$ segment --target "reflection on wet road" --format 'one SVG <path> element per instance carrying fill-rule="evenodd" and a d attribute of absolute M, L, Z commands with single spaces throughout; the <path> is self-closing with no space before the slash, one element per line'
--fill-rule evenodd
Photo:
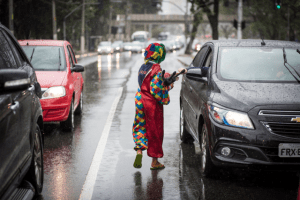
<path fill-rule="evenodd" d="M 135 109 L 134 98 L 137 87 L 137 72 L 144 59 L 140 54 L 132 54 L 126 52 L 110 55 L 102 55 L 84 59 L 79 62 L 86 66 L 83 76 L 85 81 L 84 90 L 84 108 L 82 116 L 75 116 L 75 128 L 73 132 L 64 132 L 60 130 L 59 125 L 46 125 L 44 156 L 45 175 L 43 195 L 43 199 L 78 199 L 87 175 L 98 143 L 114 100 L 117 95 L 118 88 L 123 87 L 123 93 L 117 107 L 112 123 L 99 170 L 96 179 L 92 199 L 137 199 L 188 199 L 215 200 L 221 199 L 228 200 L 251 199 L 255 200 L 296 199 L 299 180 L 294 173 L 272 172 L 252 172 L 240 170 L 225 169 L 221 170 L 212 178 L 204 178 L 201 174 L 199 169 L 201 165 L 200 155 L 197 150 L 197 144 L 182 144 L 179 139 L 179 96 L 181 80 L 175 83 L 174 89 L 170 91 L 171 104 L 164 107 L 165 126 L 164 133 L 164 158 L 159 160 L 167 167 L 163 170 L 157 171 L 150 171 L 151 159 L 144 152 L 142 169 L 132 168 L 135 157 L 134 146 L 131 132 Z M 183 66 L 177 61 L 178 57 L 189 64 L 193 58 L 179 57 L 183 50 L 179 52 L 171 53 L 166 56 L 166 60 L 162 63 L 161 67 L 170 73 Z"/>
<path fill-rule="evenodd" d="M 114 88 L 121 85 L 126 81 L 129 71 L 126 67 L 126 63 L 131 60 L 131 54 L 126 53 L 109 55 L 100 55 L 95 57 L 91 60 L 87 60 L 88 65 L 85 65 L 85 72 L 83 72 L 84 81 L 84 95 L 83 112 L 81 116 L 75 116 L 75 128 L 73 132 L 65 132 L 61 131 L 58 124 L 47 124 L 45 127 L 44 167 L 45 172 L 43 196 L 44 199 L 78 199 L 87 172 L 98 140 L 101 135 L 101 128 L 105 122 L 106 118 L 105 114 L 109 111 L 110 107 L 111 93 L 115 92 Z"/>

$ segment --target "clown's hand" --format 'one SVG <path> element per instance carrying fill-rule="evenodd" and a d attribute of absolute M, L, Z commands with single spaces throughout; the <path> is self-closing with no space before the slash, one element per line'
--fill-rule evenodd
<path fill-rule="evenodd" d="M 176 71 L 174 71 L 172 75 L 170 77 L 166 78 L 164 77 L 165 73 L 165 70 L 163 70 L 162 73 L 162 77 L 164 86 L 169 86 L 170 85 L 176 81 Z"/>

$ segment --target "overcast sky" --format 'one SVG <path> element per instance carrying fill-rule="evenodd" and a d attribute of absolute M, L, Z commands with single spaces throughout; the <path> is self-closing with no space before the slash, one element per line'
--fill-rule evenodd
<path fill-rule="evenodd" d="M 176 15 L 176 14 L 180 15 L 184 15 L 184 13 L 178 8 L 174 5 L 172 4 L 175 4 L 179 6 L 183 11 L 186 11 L 186 1 L 188 0 L 163 0 L 162 3 L 162 12 L 159 12 L 159 14 L 164 15 Z M 190 13 L 190 3 L 188 3 L 188 13 Z M 171 2 L 173 3 L 168 3 Z"/>

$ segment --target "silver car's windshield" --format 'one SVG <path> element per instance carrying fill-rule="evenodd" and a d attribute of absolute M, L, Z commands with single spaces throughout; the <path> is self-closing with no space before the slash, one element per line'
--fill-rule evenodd
<path fill-rule="evenodd" d="M 274 81 L 278 82 L 287 81 L 297 81 L 284 65 L 283 52 L 283 48 L 265 48 L 267 47 L 259 48 L 231 48 L 225 47 L 227 48 L 219 48 L 218 68 L 218 72 L 221 77 L 225 79 L 243 81 Z M 286 48 L 285 50 L 287 55 L 287 62 L 297 70 L 300 71 L 300 55 L 296 51 L 296 49 L 290 49 Z"/>

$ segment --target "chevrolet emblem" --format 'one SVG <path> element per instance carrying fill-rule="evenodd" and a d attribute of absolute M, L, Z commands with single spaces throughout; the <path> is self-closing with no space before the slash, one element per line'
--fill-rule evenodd
<path fill-rule="evenodd" d="M 292 118 L 291 121 L 300 122 L 300 117 L 295 117 L 297 118 Z"/>

